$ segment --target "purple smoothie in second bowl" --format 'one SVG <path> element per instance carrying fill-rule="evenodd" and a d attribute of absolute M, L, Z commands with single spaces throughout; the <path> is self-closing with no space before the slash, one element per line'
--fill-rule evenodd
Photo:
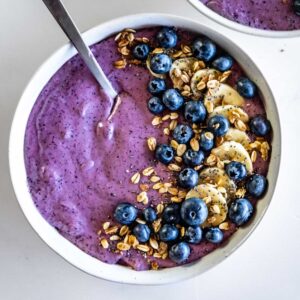
<path fill-rule="evenodd" d="M 54 75 L 43 89 L 34 106 L 27 124 L 24 151 L 29 188 L 34 202 L 43 217 L 67 239 L 82 250 L 106 263 L 126 265 L 138 270 L 146 270 L 154 266 L 161 268 L 177 266 L 175 262 L 166 257 L 160 257 L 146 254 L 133 247 L 127 251 L 116 251 L 117 238 L 110 238 L 115 226 L 120 227 L 112 216 L 117 203 L 128 202 L 140 209 L 150 206 L 156 207 L 162 203 L 169 203 L 172 195 L 158 192 L 152 188 L 148 176 L 142 176 L 138 184 L 132 184 L 131 179 L 132 175 L 148 167 L 153 167 L 157 176 L 164 182 L 176 182 L 177 173 L 169 170 L 167 166 L 157 161 L 147 145 L 147 139 L 154 136 L 159 143 L 168 143 L 171 137 L 161 129 L 168 126 L 169 118 L 159 126 L 153 126 L 153 116 L 147 108 L 147 102 L 151 95 L 147 90 L 148 81 L 153 77 L 144 65 L 135 60 L 129 60 L 125 68 L 115 68 L 114 63 L 120 59 L 120 52 L 126 53 L 116 46 L 115 37 L 111 37 L 92 46 L 92 51 L 117 90 L 121 93 L 122 101 L 111 121 L 107 121 L 112 104 L 105 96 L 79 56 L 75 56 L 63 65 Z M 215 244 L 204 240 L 196 245 L 190 245 L 191 253 L 186 263 L 197 260 L 223 244 L 237 230 L 237 226 L 227 218 L 223 243 Z M 257 93 L 252 99 L 247 99 L 242 107 L 250 118 L 257 115 L 265 115 L 265 108 Z M 180 57 L 187 57 L 191 48 L 186 48 L 187 54 L 180 50 L 180 45 L 189 45 L 200 35 L 178 29 L 177 34 L 179 38 L 175 49 Z M 257 159 L 253 159 L 253 171 L 266 176 L 268 171 L 269 159 L 262 156 L 257 150 Z M 159 28 L 138 30 L 135 34 L 135 39 L 142 38 L 154 48 L 152 44 Z M 240 66 L 234 62 L 231 75 L 227 81 L 228 85 L 235 86 L 237 81 L 244 73 Z M 136 198 L 142 189 L 147 191 L 148 201 L 144 203 L 137 202 Z M 99 242 L 99 235 L 102 242 L 104 238 L 109 242 L 109 246 Z M 249 196 L 249 200 L 255 206 L 257 199 Z M 223 51 L 220 47 L 217 55 L 222 55 Z M 249 133 L 249 138 L 254 141 L 255 137 Z M 256 141 L 260 148 L 262 139 Z M 271 138 L 269 134 L 265 139 L 270 142 Z M 110 227 L 112 233 L 106 232 Z M 167 84 L 172 84 L 169 78 Z M 255 150 L 257 145 L 252 144 Z"/>
<path fill-rule="evenodd" d="M 297 16 L 294 6 L 294 0 L 218 0 L 198 0 L 204 3 L 208 7 L 220 15 L 228 19 L 244 25 L 264 30 L 285 31 L 296 30 L 300 29 L 300 11 L 299 11 Z M 298 10 L 300 10 L 300 4 L 298 0 Z"/>

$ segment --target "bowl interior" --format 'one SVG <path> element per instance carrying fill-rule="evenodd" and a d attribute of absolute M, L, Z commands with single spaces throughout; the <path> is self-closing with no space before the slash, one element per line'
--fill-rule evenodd
<path fill-rule="evenodd" d="M 199 0 L 188 0 L 197 10 L 209 18 L 218 23 L 231 29 L 244 33 L 256 36 L 275 38 L 283 38 L 300 37 L 300 30 L 283 31 L 267 30 L 259 29 L 244 25 L 238 23 L 230 20 L 220 15 L 209 8 Z"/>
<path fill-rule="evenodd" d="M 262 218 L 271 200 L 276 183 L 279 167 L 281 148 L 280 123 L 276 106 L 271 90 L 257 67 L 249 57 L 231 41 L 217 32 L 199 23 L 175 16 L 159 14 L 141 14 L 119 18 L 95 27 L 84 34 L 85 41 L 90 45 L 98 42 L 125 28 L 141 28 L 155 26 L 175 26 L 203 34 L 214 40 L 237 60 L 248 75 L 258 86 L 264 99 L 267 113 L 275 133 L 272 145 L 273 149 L 268 175 L 269 187 L 266 196 L 257 204 L 257 212 L 250 225 L 239 230 L 232 236 L 229 243 L 213 252 L 199 261 L 183 266 L 155 271 L 146 271 L 138 272 L 123 266 L 106 264 L 90 256 L 82 251 L 59 234 L 40 214 L 33 202 L 28 189 L 24 158 L 24 141 L 25 131 L 30 112 L 40 92 L 55 72 L 69 59 L 76 54 L 74 47 L 68 44 L 58 50 L 40 67 L 28 84 L 19 102 L 12 124 L 9 147 L 9 157 L 11 177 L 15 192 L 20 205 L 29 222 L 41 238 L 54 250 L 73 265 L 86 272 L 95 276 L 110 280 L 124 283 L 147 284 L 163 284 L 177 281 L 192 277 L 203 272 L 219 263 L 242 244 Z"/>

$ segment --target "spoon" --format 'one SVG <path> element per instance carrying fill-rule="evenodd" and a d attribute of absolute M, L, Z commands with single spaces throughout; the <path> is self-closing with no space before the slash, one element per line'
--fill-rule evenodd
<path fill-rule="evenodd" d="M 67 36 L 71 42 L 77 50 L 79 54 L 93 75 L 104 91 L 113 101 L 113 105 L 108 120 L 110 120 L 116 109 L 120 103 L 120 98 L 101 68 L 91 50 L 83 40 L 81 35 L 78 29 L 73 21 L 71 17 L 60 0 L 42 0 L 55 19 Z"/>

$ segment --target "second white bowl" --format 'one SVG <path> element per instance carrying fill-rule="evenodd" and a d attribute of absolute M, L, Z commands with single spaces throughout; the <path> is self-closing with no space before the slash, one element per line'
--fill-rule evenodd
<path fill-rule="evenodd" d="M 244 25 L 238 23 L 230 20 L 220 15 L 209 8 L 199 0 L 188 0 L 188 2 L 194 6 L 198 11 L 212 20 L 220 24 L 229 28 L 237 31 L 255 36 L 259 36 L 273 38 L 283 38 L 300 37 L 300 30 L 283 31 L 267 30 L 259 29 Z"/>

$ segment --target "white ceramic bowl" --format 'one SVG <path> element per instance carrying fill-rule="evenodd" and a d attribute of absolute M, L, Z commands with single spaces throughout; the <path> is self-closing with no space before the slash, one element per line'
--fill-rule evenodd
<path fill-rule="evenodd" d="M 220 15 L 209 8 L 199 0 L 188 0 L 188 2 L 194 6 L 197 10 L 212 20 L 231 29 L 245 33 L 255 36 L 258 36 L 274 38 L 283 38 L 300 37 L 300 30 L 284 31 L 266 30 L 254 28 L 244 25 L 238 23 L 230 20 Z"/>
<path fill-rule="evenodd" d="M 90 45 L 98 42 L 125 28 L 140 28 L 161 25 L 171 25 L 204 34 L 214 40 L 234 57 L 260 89 L 264 99 L 268 116 L 272 124 L 274 132 L 273 149 L 268 178 L 269 187 L 264 199 L 258 202 L 257 211 L 250 225 L 237 231 L 226 245 L 194 263 L 178 267 L 156 271 L 146 271 L 138 272 L 123 266 L 106 264 L 83 252 L 58 233 L 40 214 L 34 204 L 28 189 L 24 159 L 24 138 L 27 121 L 33 106 L 40 92 L 55 72 L 68 60 L 77 53 L 69 43 L 58 50 L 40 67 L 28 84 L 21 98 L 15 114 L 11 130 L 9 148 L 9 157 L 11 177 L 17 198 L 21 207 L 29 222 L 41 238 L 54 250 L 73 265 L 88 273 L 104 279 L 125 283 L 144 284 L 163 284 L 177 281 L 192 277 L 202 273 L 222 261 L 242 244 L 261 220 L 271 200 L 276 183 L 279 167 L 281 148 L 280 124 L 277 110 L 273 95 L 268 85 L 257 66 L 242 50 L 226 37 L 208 27 L 191 20 L 175 16 L 159 14 L 140 14 L 123 17 L 100 25 L 90 30 L 84 34 L 85 41 Z"/>

